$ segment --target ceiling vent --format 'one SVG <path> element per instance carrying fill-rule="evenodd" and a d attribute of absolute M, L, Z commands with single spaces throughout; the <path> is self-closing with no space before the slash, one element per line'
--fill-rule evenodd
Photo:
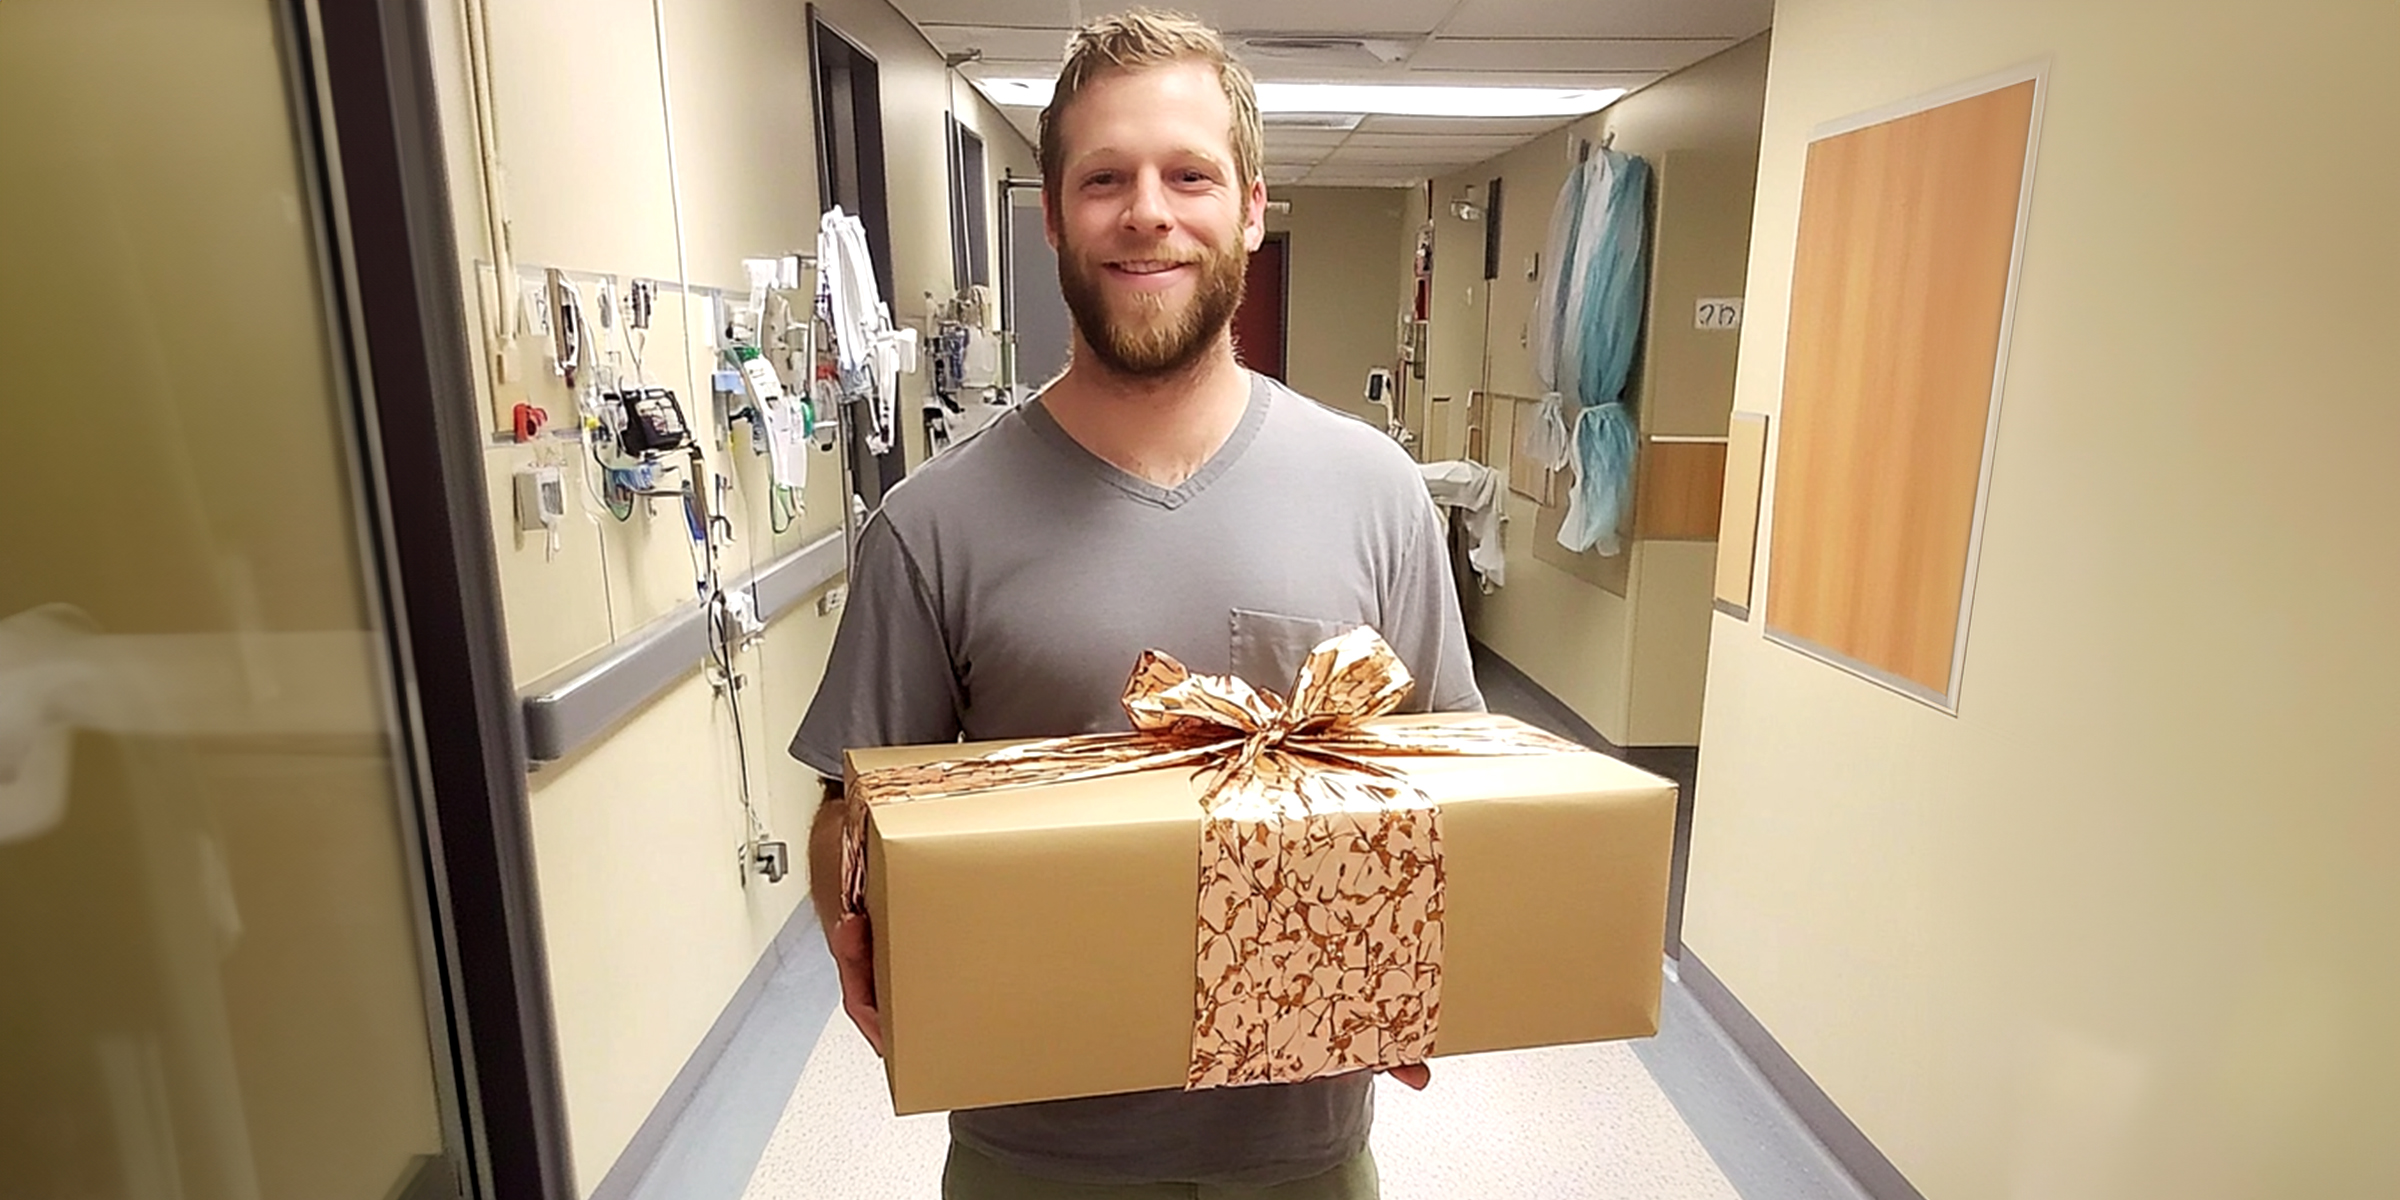
<path fill-rule="evenodd" d="M 1264 126 L 1273 129 L 1347 131 L 1356 128 L 1364 118 L 1359 113 L 1264 113 L 1261 118 Z"/>
<path fill-rule="evenodd" d="M 1255 35 L 1239 38 L 1239 44 L 1245 57 L 1309 65 L 1354 67 L 1387 66 L 1405 61 L 1416 47 L 1410 39 L 1323 36 Z"/>

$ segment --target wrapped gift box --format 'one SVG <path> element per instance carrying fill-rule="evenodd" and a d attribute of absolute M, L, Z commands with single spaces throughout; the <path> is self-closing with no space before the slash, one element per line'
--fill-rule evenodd
<path fill-rule="evenodd" d="M 1186 1086 L 1194 1039 L 1195 917 L 1203 777 L 1171 767 L 1112 777 L 871 806 L 865 832 L 865 890 L 895 1112 L 902 1114 Z M 1385 758 L 1439 806 L 1445 883 L 1436 1056 L 1647 1036 L 1657 1032 L 1675 793 L 1673 783 L 1594 752 L 1502 756 Z M 986 754 L 1006 743 L 852 750 L 847 759 L 853 789 L 860 773 Z M 1437 715 L 1375 719 L 1369 727 L 1494 721 L 1493 717 Z"/>

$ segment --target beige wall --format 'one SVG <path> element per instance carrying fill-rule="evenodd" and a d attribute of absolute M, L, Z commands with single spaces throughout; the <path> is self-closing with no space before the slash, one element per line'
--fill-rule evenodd
<path fill-rule="evenodd" d="M 1403 191 L 1403 204 L 1397 249 L 1402 264 L 1398 290 L 1399 313 L 1413 315 L 1416 285 L 1415 258 L 1420 232 L 1431 214 L 1424 188 L 1416 187 Z M 1430 379 L 1429 362 L 1414 364 L 1395 364 L 1397 393 L 1401 399 L 1412 442 L 1410 452 L 1422 461 L 1424 443 L 1427 384 Z M 1424 371 L 1426 379 L 1417 378 Z M 1390 413 L 1383 414 L 1388 423 Z"/>
<path fill-rule="evenodd" d="M 1527 278 L 1526 264 L 1543 251 L 1552 209 L 1571 168 L 1570 138 L 1592 140 L 1614 133 L 1616 149 L 1647 158 L 1656 174 L 1650 306 L 1639 375 L 1630 384 L 1643 434 L 1723 435 L 1731 408 L 1737 344 L 1731 335 L 1691 329 L 1694 299 L 1741 294 L 1768 46 L 1763 34 L 1480 167 L 1436 181 L 1437 229 L 1433 370 L 1436 389 L 1487 386 L 1499 396 L 1539 397 L 1542 391 L 1527 338 L 1527 321 L 1540 280 Z M 1715 547 L 1709 542 L 1633 541 L 1617 563 L 1544 545 L 1557 527 L 1531 500 L 1511 492 L 1506 499 L 1507 585 L 1492 594 L 1466 598 L 1470 628 L 1477 638 L 1523 670 L 1619 745 L 1692 745 L 1699 737 Z M 1482 226 L 1450 217 L 1447 202 L 1472 183 L 1479 198 L 1495 175 L 1505 181 L 1500 272 L 1481 298 Z M 1466 417 L 1462 405 L 1436 406 L 1427 458 L 1460 454 Z M 1490 441 L 1493 466 L 1506 467 L 1521 409 L 1495 396 Z"/>
<path fill-rule="evenodd" d="M 520 266 L 569 268 L 591 295 L 601 275 L 665 283 L 647 338 L 606 334 L 603 357 L 675 390 L 709 446 L 711 466 L 736 478 L 735 538 L 719 558 L 727 579 L 839 527 L 838 470 L 830 454 L 812 453 L 805 516 L 782 535 L 770 530 L 765 464 L 741 438 L 719 450 L 707 383 L 718 356 L 705 289 L 747 292 L 739 260 L 814 249 L 819 214 L 805 8 L 756 0 L 670 0 L 664 6 L 664 80 L 659 29 L 647 0 L 534 0 L 491 7 L 492 88 L 508 213 Z M 533 826 L 576 1177 L 586 1195 L 599 1182 L 809 886 L 798 874 L 777 885 L 734 872 L 745 829 L 731 713 L 696 672 L 591 748 L 532 777 Z M 513 531 L 512 475 L 537 459 L 580 469 L 574 443 L 489 450 L 488 481 L 516 678 L 528 682 L 634 631 L 693 596 L 693 555 L 672 502 L 620 524 L 574 487 L 559 552 Z M 872 53 L 880 70 L 898 321 L 919 326 L 952 285 L 944 110 L 984 135 L 990 174 L 1032 171 L 1032 150 L 883 0 L 837 0 L 817 6 L 828 22 Z M 754 804 L 772 832 L 799 850 L 819 793 L 814 776 L 782 751 L 820 677 L 836 621 L 805 605 L 740 658 Z M 463 270 L 488 275 L 461 14 L 435 5 L 437 68 Z M 480 381 L 495 422 L 521 399 L 566 417 L 574 401 L 528 338 L 516 353 L 516 379 Z M 904 376 L 899 408 L 912 463 L 923 456 L 917 410 L 929 379 Z M 483 301 L 468 310 L 481 345 Z"/>
<path fill-rule="evenodd" d="M 9 747 L 0 882 L 0 1192 L 12 1195 L 252 1197 L 268 1200 L 387 1195 L 414 1156 L 443 1153 L 436 1071 L 411 878 L 417 865 L 399 819 L 379 589 L 371 585 L 349 447 L 355 410 L 334 358 L 315 178 L 304 168 L 277 7 L 248 0 L 33 0 L 0 5 L 0 401 L 10 431 L 12 503 L 0 512 L 0 724 L 35 741 Z M 49 747 L 60 748 L 56 819 L 26 820 Z M 26 614 L 56 604 L 78 614 L 84 633 L 36 637 Z"/>
<path fill-rule="evenodd" d="M 1471 392 L 1483 386 L 1487 368 L 1486 323 L 1490 289 L 1482 277 L 1486 225 L 1481 221 L 1464 221 L 1450 212 L 1450 201 L 1460 195 L 1459 181 L 1474 180 L 1481 198 L 1483 174 L 1474 172 L 1437 183 L 1432 199 L 1434 247 L 1426 381 L 1421 403 L 1409 406 L 1419 434 L 1418 457 L 1427 462 L 1461 457 L 1466 409 Z"/>
<path fill-rule="evenodd" d="M 1408 272 L 1408 259 L 1395 249 L 1407 193 L 1399 189 L 1335 188 L 1288 188 L 1273 193 L 1293 206 L 1288 213 L 1269 215 L 1268 229 L 1288 233 L 1286 320 L 1287 383 L 1301 393 L 1381 427 L 1385 412 L 1364 402 L 1365 380 L 1371 367 L 1392 367 L 1397 356 L 1395 292 Z"/>
<path fill-rule="evenodd" d="M 2045 58 L 2050 75 L 1958 716 L 1951 717 L 1763 641 L 1759 625 L 1715 618 L 1686 939 L 1923 1193 L 1946 1198 L 2372 1196 L 2400 1195 L 2400 1159 L 2392 1154 L 2400 826 L 2390 682 L 2400 671 L 2390 620 L 2400 606 L 2395 476 L 2400 180 L 2392 165 L 2400 8 L 2318 0 L 2263 11 L 2217 0 L 2161 8 L 2028 0 L 1786 0 L 1778 9 L 1737 401 L 1743 410 L 1777 411 L 1803 156 L 1812 126 Z"/>

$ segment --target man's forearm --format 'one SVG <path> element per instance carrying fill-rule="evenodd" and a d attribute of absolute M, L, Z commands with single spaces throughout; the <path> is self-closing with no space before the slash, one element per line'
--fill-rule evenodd
<path fill-rule="evenodd" d="M 811 896 L 822 925 L 829 932 L 842 915 L 842 838 L 845 803 L 841 784 L 828 780 L 825 785 L 825 799 L 818 809 L 811 828 L 808 846 Z"/>

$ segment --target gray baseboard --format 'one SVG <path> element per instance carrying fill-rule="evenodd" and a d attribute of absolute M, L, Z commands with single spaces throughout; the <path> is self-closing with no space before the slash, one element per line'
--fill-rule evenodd
<path fill-rule="evenodd" d="M 1873 1200 L 1925 1200 L 1921 1193 L 1872 1142 L 1689 948 L 1676 965 L 1681 985 L 1756 1070 L 1758 1074 L 1865 1194 Z"/>
<path fill-rule="evenodd" d="M 838 1002 L 838 987 L 813 906 L 805 897 L 764 952 L 591 1195 L 589 1200 L 647 1200 L 654 1196 L 681 1200 L 738 1200 L 818 1037 Z"/>

